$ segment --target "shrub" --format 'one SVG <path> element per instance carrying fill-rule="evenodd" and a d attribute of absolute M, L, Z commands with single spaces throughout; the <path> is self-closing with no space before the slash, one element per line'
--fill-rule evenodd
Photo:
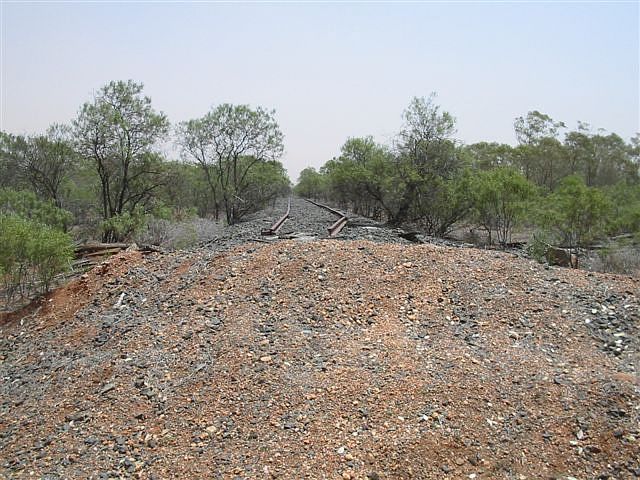
<path fill-rule="evenodd" d="M 546 259 L 546 254 L 551 240 L 548 233 L 543 231 L 536 231 L 531 237 L 527 245 L 526 250 L 529 255 L 536 260 L 542 264 Z"/>
<path fill-rule="evenodd" d="M 572 250 L 578 247 L 587 247 L 592 242 L 604 234 L 606 221 L 611 211 L 611 203 L 599 189 L 587 187 L 582 179 L 576 176 L 569 176 L 562 180 L 555 192 L 547 197 L 538 214 L 538 225 L 551 232 L 556 241 Z"/>
<path fill-rule="evenodd" d="M 171 222 L 166 220 L 152 218 L 148 220 L 146 227 L 135 234 L 134 238 L 137 243 L 157 245 L 167 248 L 178 249 L 183 249 L 192 247 L 202 242 L 210 240 L 221 234 L 221 225 L 215 221 L 196 217 L 188 220 Z"/>
<path fill-rule="evenodd" d="M 8 215 L 0 214 L 0 267 L 3 273 L 3 286 L 8 301 L 18 292 L 22 294 L 23 290 L 27 283 L 28 263 L 28 250 L 27 246 L 31 235 L 31 225 L 29 221 L 13 215 Z"/>
<path fill-rule="evenodd" d="M 472 207 L 473 199 L 471 192 L 471 171 L 464 171 L 455 178 L 449 180 L 439 179 L 434 179 L 430 182 L 424 182 L 420 188 L 418 197 L 422 200 L 415 203 L 419 206 L 415 214 L 419 218 L 417 222 L 425 229 L 428 235 L 445 236 L 453 230 L 455 223 L 466 217 Z"/>
<path fill-rule="evenodd" d="M 474 218 L 487 232 L 490 245 L 492 241 L 492 233 L 496 232 L 498 243 L 505 244 L 511 240 L 512 231 L 518 221 L 522 219 L 528 202 L 532 200 L 536 193 L 535 187 L 521 174 L 509 168 L 497 168 L 492 170 L 479 172 L 474 181 Z"/>
<path fill-rule="evenodd" d="M 127 212 L 112 217 L 105 220 L 101 223 L 102 237 L 104 242 L 118 242 L 130 239 L 135 233 L 143 228 L 146 223 L 146 219 L 142 209 L 136 209 L 133 213 Z"/>
<path fill-rule="evenodd" d="M 62 230 L 66 230 L 71 223 L 73 218 L 71 213 L 55 206 L 51 201 L 40 201 L 32 191 L 18 191 L 8 188 L 4 188 L 0 190 L 0 213 L 11 214 Z"/>
<path fill-rule="evenodd" d="M 598 258 L 594 265 L 594 269 L 600 271 L 610 273 L 623 274 L 640 275 L 640 251 L 636 248 L 612 248 L 604 249 L 598 252 Z"/>
<path fill-rule="evenodd" d="M 69 236 L 61 232 L 53 230 L 49 227 L 42 227 L 35 224 L 33 235 L 30 240 L 28 246 L 28 257 L 36 277 L 41 285 L 41 291 L 47 292 L 51 285 L 52 281 L 56 275 L 69 269 L 73 256 L 73 245 Z"/>
<path fill-rule="evenodd" d="M 73 245 L 68 235 L 42 223 L 15 215 L 0 214 L 0 273 L 8 302 L 17 294 L 24 296 L 25 292 L 35 289 L 40 292 L 48 291 L 55 276 L 69 268 L 73 257 Z"/>
<path fill-rule="evenodd" d="M 607 188 L 603 191 L 612 205 L 612 214 L 607 222 L 607 232 L 612 235 L 628 233 L 636 233 L 640 232 L 640 184 L 626 184 L 622 182 Z"/>

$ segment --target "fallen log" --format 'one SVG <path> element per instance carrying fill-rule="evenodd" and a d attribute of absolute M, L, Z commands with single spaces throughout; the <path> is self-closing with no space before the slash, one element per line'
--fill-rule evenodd
<path fill-rule="evenodd" d="M 120 248 L 113 248 L 109 249 L 106 249 L 97 251 L 93 251 L 89 253 L 84 253 L 80 256 L 90 258 L 103 256 L 116 254 L 122 251 L 124 249 Z"/>
<path fill-rule="evenodd" d="M 161 253 L 161 254 L 165 253 L 165 249 L 164 251 L 161 247 L 154 245 L 149 245 L 145 244 L 143 245 L 139 245 L 137 249 L 139 251 L 143 253 Z"/>
<path fill-rule="evenodd" d="M 123 250 L 130 247 L 132 244 L 120 243 L 88 243 L 86 244 L 81 244 L 76 246 L 74 250 L 76 255 L 111 249 L 116 249 Z"/>
<path fill-rule="evenodd" d="M 154 252 L 157 253 L 164 253 L 163 249 L 158 246 L 146 244 L 138 245 L 134 243 L 129 244 L 125 243 L 92 243 L 88 244 L 77 245 L 74 250 L 76 257 L 87 257 L 104 255 L 116 253 L 124 250 L 139 251 L 146 253 Z"/>

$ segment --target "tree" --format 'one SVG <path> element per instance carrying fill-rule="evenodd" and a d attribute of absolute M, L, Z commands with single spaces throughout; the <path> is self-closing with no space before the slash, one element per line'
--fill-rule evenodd
<path fill-rule="evenodd" d="M 205 217 L 215 210 L 215 206 L 211 197 L 209 187 L 202 175 L 201 169 L 196 165 L 188 163 L 175 161 L 165 163 L 167 175 L 167 180 L 163 186 L 156 192 L 156 199 L 164 203 L 173 207 L 174 211 L 181 211 L 185 212 L 194 207 L 199 216 Z"/>
<path fill-rule="evenodd" d="M 507 144 L 501 144 L 494 142 L 480 142 L 463 147 L 463 152 L 469 156 L 469 162 L 474 169 L 481 170 L 487 170 L 499 167 L 508 167 L 514 165 L 514 151 L 513 147 Z"/>
<path fill-rule="evenodd" d="M 455 131 L 455 118 L 445 111 L 441 111 L 439 106 L 435 104 L 435 92 L 427 98 L 413 98 L 403 115 L 404 123 L 396 145 L 398 153 L 396 167 L 403 184 L 399 185 L 402 195 L 391 217 L 391 223 L 398 224 L 408 221 L 419 221 L 437 205 L 441 203 L 444 185 L 458 175 L 462 166 L 462 161 L 452 136 Z M 443 226 L 437 226 L 432 233 L 443 230 Z"/>
<path fill-rule="evenodd" d="M 55 124 L 48 128 L 47 135 L 31 137 L 26 140 L 24 154 L 22 158 L 22 167 L 23 173 L 35 192 L 43 199 L 52 200 L 58 207 L 62 207 L 62 194 L 61 189 L 64 181 L 68 176 L 75 163 L 76 155 L 72 144 L 70 128 L 66 125 Z"/>
<path fill-rule="evenodd" d="M 555 187 L 559 178 L 567 174 L 565 153 L 558 139 L 559 130 L 565 127 L 564 122 L 557 122 L 547 115 L 537 111 L 531 111 L 524 117 L 517 117 L 514 124 L 517 139 L 520 145 L 516 150 L 516 158 L 526 179 L 546 188 L 550 191 Z"/>
<path fill-rule="evenodd" d="M 614 235 L 628 233 L 635 233 L 640 239 L 640 184 L 635 184 L 623 182 L 619 182 L 618 184 L 604 188 L 603 193 L 605 194 L 612 206 L 612 214 L 607 217 L 607 232 Z"/>
<path fill-rule="evenodd" d="M 121 215 L 125 212 L 132 213 L 138 205 L 143 205 L 163 182 L 160 157 L 153 149 L 154 145 L 168 133 L 169 125 L 167 118 L 163 113 L 158 113 L 152 108 L 150 98 L 142 95 L 143 85 L 131 81 L 112 81 L 101 89 L 92 101 L 83 105 L 77 118 L 73 123 L 77 150 L 83 158 L 93 162 L 100 179 L 102 212 L 104 220 Z M 107 230 L 104 234 L 104 241 L 115 240 L 113 233 Z"/>
<path fill-rule="evenodd" d="M 435 104 L 436 93 L 432 93 L 427 99 L 414 97 L 403 114 L 404 124 L 399 136 L 397 146 L 402 155 L 408 159 L 421 175 L 435 175 L 447 178 L 457 171 L 459 164 L 457 156 L 451 154 L 452 136 L 455 132 L 455 118 L 446 111 L 441 111 L 439 106 Z"/>
<path fill-rule="evenodd" d="M 184 155 L 191 158 L 202 170 L 212 198 L 213 213 L 216 220 L 219 220 L 220 206 L 220 202 L 218 197 L 222 188 L 220 184 L 220 180 L 218 166 L 218 157 L 214 146 L 214 142 L 212 137 L 213 133 L 209 128 L 206 116 L 200 119 L 194 119 L 180 124 L 177 128 L 178 141 Z"/>
<path fill-rule="evenodd" d="M 640 133 L 636 133 L 631 139 L 627 147 L 628 148 L 629 162 L 630 163 L 629 170 L 629 176 L 633 178 L 637 183 L 640 179 Z"/>
<path fill-rule="evenodd" d="M 13 215 L 61 230 L 65 231 L 73 219 L 71 213 L 58 207 L 51 200 L 39 200 L 34 192 L 26 190 L 18 191 L 8 188 L 0 188 L 0 213 L 9 215 Z"/>
<path fill-rule="evenodd" d="M 10 188 L 19 189 L 28 187 L 28 183 L 25 181 L 21 166 L 21 158 L 23 153 L 26 149 L 26 140 L 21 136 L 15 136 L 5 132 L 0 132 L 0 188 Z"/>
<path fill-rule="evenodd" d="M 0 156 L 9 181 L 4 185 L 16 188 L 29 186 L 42 200 L 51 200 L 60 208 L 63 203 L 63 184 L 69 177 L 76 162 L 76 154 L 73 148 L 69 127 L 63 125 L 53 124 L 47 131 L 46 135 L 41 135 L 25 137 L 2 134 L 0 141 Z"/>
<path fill-rule="evenodd" d="M 564 123 L 554 121 L 551 117 L 536 110 L 527 113 L 526 117 L 517 117 L 514 123 L 515 130 L 517 139 L 520 144 L 535 145 L 545 138 L 557 138 L 560 129 L 566 127 Z"/>
<path fill-rule="evenodd" d="M 240 216 L 266 206 L 269 202 L 273 202 L 279 197 L 287 195 L 291 192 L 291 183 L 288 177 L 285 169 L 281 162 L 272 160 L 254 163 L 247 176 L 247 187 L 243 193 L 243 201 L 239 206 Z M 252 161 L 248 158 L 244 158 L 244 161 Z"/>
<path fill-rule="evenodd" d="M 179 142 L 185 154 L 197 162 L 204 172 L 214 198 L 219 196 L 226 215 L 227 224 L 233 224 L 241 218 L 245 209 L 242 205 L 245 200 L 241 197 L 249 186 L 249 173 L 256 163 L 279 159 L 283 152 L 283 136 L 273 116 L 275 112 L 265 110 L 259 107 L 254 110 L 246 105 L 221 104 L 201 118 L 181 123 L 178 129 Z"/>
<path fill-rule="evenodd" d="M 541 209 L 538 222 L 544 227 L 552 231 L 558 241 L 572 252 L 578 247 L 583 247 L 588 245 L 599 236 L 603 234 L 608 216 L 611 210 L 611 204 L 606 197 L 599 189 L 587 187 L 582 178 L 576 175 L 572 175 L 563 179 L 554 193 L 548 196 Z"/>
<path fill-rule="evenodd" d="M 317 171 L 312 167 L 307 167 L 300 172 L 298 183 L 294 189 L 294 193 L 302 197 L 319 199 L 321 196 L 325 195 L 326 181 L 326 177 Z"/>
<path fill-rule="evenodd" d="M 449 113 L 442 111 L 435 103 L 435 93 L 427 98 L 413 98 L 403 115 L 404 124 L 395 144 L 394 150 L 376 143 L 372 137 L 349 138 L 342 147 L 340 156 L 325 163 L 320 172 L 332 199 L 364 215 L 385 220 L 394 225 L 410 222 L 424 226 L 429 234 L 444 235 L 449 231 L 454 223 L 466 215 L 470 205 L 467 191 L 468 175 L 462 175 L 465 153 L 458 148 L 451 137 L 455 130 L 455 121 Z M 318 179 L 312 172 L 306 172 L 298 187 L 299 192 Z"/>
<path fill-rule="evenodd" d="M 423 227 L 427 234 L 443 237 L 450 233 L 456 223 L 467 217 L 473 205 L 472 184 L 472 173 L 468 168 L 452 179 L 437 178 L 433 183 L 428 185 L 429 190 L 421 192 L 417 200 L 426 199 L 426 204 L 416 204 L 416 211 L 420 213 L 417 223 Z"/>
<path fill-rule="evenodd" d="M 498 242 L 503 245 L 511 241 L 512 230 L 525 211 L 527 203 L 534 197 L 536 191 L 534 185 L 527 181 L 525 177 L 518 172 L 510 168 L 497 168 L 492 170 L 479 172 L 475 178 L 472 185 L 475 220 L 487 231 L 489 244 L 492 244 L 492 235 L 495 231 Z"/>
<path fill-rule="evenodd" d="M 353 209 L 356 213 L 380 219 L 384 214 L 392 217 L 396 191 L 391 184 L 394 180 L 396 173 L 392 154 L 384 147 L 376 143 L 371 136 L 362 138 L 349 138 L 341 148 L 341 156 L 327 163 L 323 170 L 327 175 L 327 181 L 333 197 L 346 207 Z"/>
<path fill-rule="evenodd" d="M 638 165 L 633 156 L 633 144 L 627 145 L 622 138 L 615 134 L 608 134 L 601 130 L 595 135 L 587 124 L 579 122 L 578 130 L 569 132 L 566 136 L 564 143 L 572 165 L 572 173 L 580 174 L 585 180 L 587 186 L 602 186 L 613 185 L 621 181 L 637 182 L 639 178 L 638 173 Z"/>

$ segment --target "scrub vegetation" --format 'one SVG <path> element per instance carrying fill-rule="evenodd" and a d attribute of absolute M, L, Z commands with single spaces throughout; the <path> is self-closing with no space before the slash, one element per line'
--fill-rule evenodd
<path fill-rule="evenodd" d="M 221 225 L 232 225 L 291 191 L 291 183 L 280 160 L 284 150 L 284 138 L 272 109 L 222 103 L 200 117 L 171 125 L 166 115 L 156 110 L 140 84 L 130 80 L 109 82 L 81 107 L 70 125 L 53 125 L 44 133 L 26 137 L 0 132 L 1 259 L 1 276 L 10 295 L 23 290 L 26 283 L 46 291 L 54 275 L 68 268 L 73 240 L 113 242 L 140 241 L 178 248 L 193 245 Z M 399 132 L 390 144 L 379 144 L 371 137 L 347 138 L 339 156 L 328 161 L 318 170 L 306 167 L 293 191 L 301 196 L 319 199 L 395 226 L 411 226 L 433 236 L 446 236 L 463 226 L 486 244 L 510 245 L 516 232 L 532 234 L 532 251 L 544 252 L 547 245 L 563 246 L 573 252 L 612 237 L 624 239 L 627 250 L 637 242 L 640 223 L 640 136 L 628 141 L 580 122 L 574 131 L 539 111 L 531 111 L 513 122 L 518 145 L 483 142 L 466 145 L 455 138 L 456 119 L 437 104 L 435 93 L 425 98 L 413 98 L 404 112 Z M 615 245 L 608 242 L 601 256 L 601 265 L 624 265 L 624 271 L 634 272 L 637 262 L 617 260 Z"/>
<path fill-rule="evenodd" d="M 514 128 L 518 142 L 516 146 L 486 142 L 465 145 L 455 138 L 455 118 L 437 105 L 433 94 L 427 98 L 414 98 L 404 112 L 404 123 L 391 145 L 377 144 L 372 137 L 349 138 L 342 147 L 340 155 L 325 163 L 319 170 L 306 168 L 294 190 L 297 194 L 335 202 L 358 213 L 394 224 L 411 224 L 433 236 L 445 236 L 462 225 L 484 232 L 483 243 L 505 246 L 512 243 L 514 231 L 530 233 L 534 249 L 542 255 L 551 244 L 568 249 L 570 254 L 611 237 L 631 238 L 637 245 L 640 228 L 640 135 L 627 142 L 614 133 L 594 130 L 580 121 L 576 130 L 568 131 L 566 125 L 538 111 L 532 111 L 514 121 Z M 625 274 L 640 268 L 640 260 L 634 262 L 625 261 Z"/>

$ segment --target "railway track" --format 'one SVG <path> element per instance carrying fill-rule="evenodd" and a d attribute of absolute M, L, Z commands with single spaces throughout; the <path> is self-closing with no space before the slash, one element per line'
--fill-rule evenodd
<path fill-rule="evenodd" d="M 348 219 L 347 215 L 340 211 L 326 205 L 321 204 L 309 199 L 303 199 L 306 201 L 337 216 L 339 218 L 327 228 L 328 236 L 332 238 L 338 236 L 347 223 Z M 276 236 L 284 224 L 289 218 L 291 210 L 291 197 L 289 197 L 286 211 L 283 216 L 274 222 L 271 227 L 262 229 L 260 234 L 263 236 Z"/>
<path fill-rule="evenodd" d="M 261 230 L 261 235 L 263 236 L 276 235 L 280 229 L 285 222 L 289 218 L 291 207 L 291 197 L 289 197 L 288 202 L 287 209 L 284 215 L 279 219 L 269 228 Z"/>
<path fill-rule="evenodd" d="M 309 199 L 304 199 L 307 201 L 318 207 L 326 210 L 339 217 L 331 226 L 327 228 L 330 237 L 334 237 L 337 236 L 347 223 L 348 219 L 347 215 L 337 210 L 330 207 L 313 201 Z"/>

